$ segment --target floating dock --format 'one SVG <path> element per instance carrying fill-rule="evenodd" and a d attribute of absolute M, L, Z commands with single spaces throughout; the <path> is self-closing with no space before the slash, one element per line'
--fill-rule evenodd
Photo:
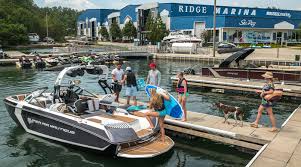
<path fill-rule="evenodd" d="M 278 134 L 274 137 L 272 141 L 264 146 L 252 159 L 247 166 L 248 167 L 252 166 L 253 167 L 271 166 L 276 167 L 299 167 L 301 163 L 301 106 L 295 110 L 282 126 Z"/>
<path fill-rule="evenodd" d="M 206 114 L 188 111 L 188 121 L 184 122 L 167 117 L 165 120 L 166 125 L 165 128 L 170 131 L 174 134 L 183 134 L 185 135 L 199 137 L 227 144 L 238 146 L 242 148 L 246 148 L 250 150 L 254 150 L 258 151 L 266 144 L 272 141 L 277 133 L 268 132 L 269 128 L 265 127 L 259 128 L 252 128 L 248 122 L 243 122 L 243 127 L 240 126 L 239 121 L 237 125 L 238 126 L 234 126 L 235 120 L 229 118 L 228 120 L 231 124 L 223 123 L 225 118 Z M 126 99 L 120 99 L 121 103 L 126 103 Z M 138 102 L 139 105 L 146 105 L 146 103 Z"/>
<path fill-rule="evenodd" d="M 188 121 L 184 122 L 167 117 L 165 120 L 165 129 L 171 132 L 171 136 L 176 134 L 185 135 L 209 139 L 210 140 L 232 145 L 250 150 L 257 151 L 257 153 L 246 166 L 249 167 L 276 166 L 274 167 L 294 166 L 299 167 L 301 158 L 301 104 L 289 117 L 282 125 L 280 129 L 276 132 L 270 132 L 268 127 L 259 126 L 259 128 L 254 128 L 250 126 L 250 123 L 244 121 L 242 128 L 240 125 L 234 126 L 236 120 L 228 119 L 231 124 L 224 123 L 224 118 L 207 114 L 192 112 L 188 112 Z M 121 99 L 121 103 L 125 103 L 125 99 Z M 140 102 L 139 102 L 139 104 L 145 104 Z"/>
<path fill-rule="evenodd" d="M 234 79 L 228 78 L 219 78 L 209 77 L 197 75 L 186 75 L 185 77 L 188 82 L 190 86 L 196 86 L 205 88 L 218 89 L 222 92 L 225 90 L 237 91 L 250 92 L 254 93 L 256 89 L 262 89 L 262 88 L 265 83 L 263 82 L 256 81 L 250 80 L 252 81 Z M 283 95 L 289 97 L 295 97 L 300 98 L 301 96 L 301 86 L 299 85 L 278 84 L 274 84 L 277 89 L 281 89 L 285 90 Z M 171 79 L 174 83 L 178 82 L 176 77 L 171 77 Z"/>
<path fill-rule="evenodd" d="M 229 119 L 230 124 L 224 122 L 224 118 L 207 114 L 192 112 L 188 112 L 188 121 L 184 122 L 168 118 L 165 119 L 166 125 L 166 129 L 175 132 L 208 139 L 219 142 L 237 146 L 254 150 L 261 150 L 262 146 L 272 141 L 277 133 L 268 132 L 269 128 L 265 127 L 259 128 L 252 128 L 248 122 L 243 122 L 242 128 L 239 123 L 235 127 L 235 120 Z"/>

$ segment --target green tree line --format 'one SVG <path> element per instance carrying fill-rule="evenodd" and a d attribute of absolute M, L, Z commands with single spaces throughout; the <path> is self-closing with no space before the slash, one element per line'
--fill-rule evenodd
<path fill-rule="evenodd" d="M 48 8 L 40 8 L 35 4 L 33 0 L 0 0 L 0 44 L 4 46 L 8 46 L 24 44 L 28 44 L 28 33 L 37 33 L 42 40 L 46 35 L 46 12 L 48 16 L 48 24 L 49 36 L 60 42 L 64 40 L 64 36 L 71 35 L 73 36 L 76 35 L 76 20 L 80 12 L 69 8 L 58 7 Z"/>

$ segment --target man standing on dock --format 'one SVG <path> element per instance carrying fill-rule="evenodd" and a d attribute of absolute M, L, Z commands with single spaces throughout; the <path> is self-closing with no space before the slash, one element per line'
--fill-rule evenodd
<path fill-rule="evenodd" d="M 156 64 L 155 63 L 151 63 L 149 66 L 151 70 L 148 73 L 147 79 L 146 83 L 151 85 L 160 86 L 161 78 L 161 72 L 156 68 Z"/>

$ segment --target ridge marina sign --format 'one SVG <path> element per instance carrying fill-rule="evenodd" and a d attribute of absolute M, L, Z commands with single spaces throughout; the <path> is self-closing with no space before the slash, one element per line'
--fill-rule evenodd
<path fill-rule="evenodd" d="M 240 16 L 238 15 L 247 16 L 256 16 L 256 9 L 245 8 L 229 7 L 217 7 L 216 10 L 216 14 L 225 15 L 233 15 Z M 205 6 L 193 5 L 179 5 L 178 8 L 178 12 L 180 13 L 199 14 L 213 14 L 214 12 L 213 7 L 211 6 L 203 5 Z M 211 12 L 208 12 L 209 11 Z"/>

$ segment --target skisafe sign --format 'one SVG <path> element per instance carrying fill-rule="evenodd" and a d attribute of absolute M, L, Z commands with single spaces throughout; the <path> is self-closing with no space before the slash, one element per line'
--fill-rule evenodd
<path fill-rule="evenodd" d="M 213 7 L 211 6 L 206 5 L 202 6 L 196 5 L 178 5 L 178 12 L 181 14 L 191 14 L 189 15 L 200 14 L 209 15 L 213 14 Z M 233 15 L 240 16 L 238 15 L 247 16 L 256 16 L 256 9 L 245 8 L 229 7 L 217 7 L 216 10 L 216 14 L 227 15 Z"/>

